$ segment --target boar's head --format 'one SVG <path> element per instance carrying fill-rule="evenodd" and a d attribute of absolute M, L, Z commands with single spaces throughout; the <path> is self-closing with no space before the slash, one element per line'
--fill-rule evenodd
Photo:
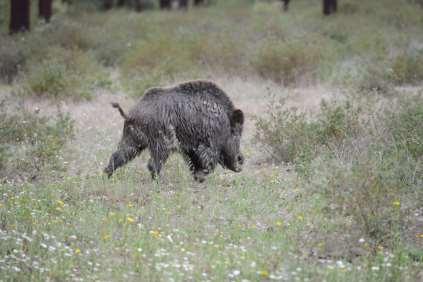
<path fill-rule="evenodd" d="M 244 113 L 238 109 L 234 110 L 230 118 L 230 122 L 231 132 L 229 137 L 225 142 L 223 148 L 220 153 L 219 162 L 222 166 L 236 172 L 241 172 L 244 161 L 244 157 L 240 151 L 240 142 L 242 134 L 244 121 Z"/>

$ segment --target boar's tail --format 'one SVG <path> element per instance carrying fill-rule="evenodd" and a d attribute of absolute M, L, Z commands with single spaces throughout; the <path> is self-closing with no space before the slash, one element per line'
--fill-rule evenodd
<path fill-rule="evenodd" d="M 111 107 L 117 108 L 120 113 L 122 117 L 126 120 L 128 120 L 128 117 L 123 110 L 119 104 L 119 103 L 114 102 L 110 104 L 113 106 Z"/>

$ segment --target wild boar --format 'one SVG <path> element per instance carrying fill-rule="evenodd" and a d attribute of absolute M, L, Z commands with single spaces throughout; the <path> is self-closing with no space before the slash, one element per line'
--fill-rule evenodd
<path fill-rule="evenodd" d="M 213 82 L 207 81 L 190 81 L 168 88 L 154 88 L 147 90 L 136 106 L 132 108 L 128 114 L 116 103 L 111 104 L 117 108 L 124 119 L 123 135 L 119 143 L 117 151 L 112 154 L 108 166 L 103 170 L 110 177 L 116 169 L 126 164 L 140 154 L 147 147 L 151 155 L 147 166 L 153 179 L 158 176 L 164 163 L 172 152 L 177 152 L 181 153 L 188 165 L 196 181 L 203 182 L 206 176 L 214 170 L 217 164 L 236 172 L 240 172 L 244 162 L 244 158 L 240 151 L 240 142 L 243 130 L 244 114 L 240 109 L 236 109 L 227 94 Z"/>

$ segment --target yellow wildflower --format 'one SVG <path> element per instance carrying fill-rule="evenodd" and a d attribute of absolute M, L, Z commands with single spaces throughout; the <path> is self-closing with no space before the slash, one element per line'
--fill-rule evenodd
<path fill-rule="evenodd" d="M 399 200 L 395 200 L 397 201 L 393 201 L 392 205 L 395 207 L 399 208 L 401 204 Z"/>
<path fill-rule="evenodd" d="M 161 234 L 159 230 L 151 230 L 150 233 L 155 239 L 157 239 L 161 237 Z"/>
<path fill-rule="evenodd" d="M 303 221 L 304 220 L 304 216 L 300 214 L 300 215 L 297 216 L 297 218 L 299 221 Z"/>
<path fill-rule="evenodd" d="M 57 200 L 57 203 L 59 207 L 63 208 L 65 204 L 62 200 Z"/>
<path fill-rule="evenodd" d="M 127 208 L 130 208 L 134 207 L 134 206 L 130 201 L 127 206 L 129 207 Z"/>
<path fill-rule="evenodd" d="M 276 222 L 276 226 L 281 227 L 283 226 L 283 222 L 279 220 L 277 221 Z"/>
<path fill-rule="evenodd" d="M 108 234 L 104 234 L 102 237 L 102 239 L 105 241 L 107 241 L 112 237 Z"/>
<path fill-rule="evenodd" d="M 130 223 L 131 224 L 135 222 L 135 220 L 133 217 L 129 216 L 126 216 L 128 217 L 126 218 L 128 223 Z"/>
<path fill-rule="evenodd" d="M 258 273 L 261 277 L 266 278 L 270 277 L 269 276 L 269 272 L 266 270 L 261 270 L 259 271 L 258 272 Z"/>
<path fill-rule="evenodd" d="M 77 255 L 81 254 L 81 250 L 78 248 L 76 248 L 74 252 L 75 252 L 76 256 Z"/>

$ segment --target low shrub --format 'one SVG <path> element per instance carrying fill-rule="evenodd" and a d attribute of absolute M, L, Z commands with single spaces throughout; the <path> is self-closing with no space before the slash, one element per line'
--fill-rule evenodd
<path fill-rule="evenodd" d="M 406 53 L 396 56 L 393 60 L 391 70 L 390 77 L 395 83 L 400 85 L 407 84 L 413 84 L 420 83 L 423 79 L 423 50 L 414 52 L 414 54 Z"/>
<path fill-rule="evenodd" d="M 307 118 L 306 114 L 299 112 L 295 109 L 285 109 L 283 99 L 278 103 L 273 103 L 270 108 L 268 118 L 257 118 L 256 123 L 256 140 L 266 146 L 277 161 L 292 163 L 301 159 L 310 160 L 323 148 L 329 148 L 339 146 L 346 140 L 355 136 L 359 133 L 362 127 L 359 117 L 359 109 L 349 103 L 341 104 L 322 102 L 321 107 L 321 111 L 312 119 Z"/>
<path fill-rule="evenodd" d="M 51 46 L 53 45 L 60 46 L 66 49 L 78 49 L 87 51 L 93 47 L 94 43 L 90 34 L 91 28 L 80 23 L 80 22 L 71 20 L 63 17 L 58 18 L 53 20 L 52 24 L 45 25 L 41 31 L 37 36 L 41 37 Z"/>
<path fill-rule="evenodd" d="M 338 225 L 335 233 L 342 229 L 344 234 L 350 234 L 352 240 L 356 242 L 361 238 L 365 239 L 366 245 L 361 246 L 364 250 L 369 249 L 373 254 L 382 248 L 395 249 L 404 237 L 408 227 L 408 218 L 417 210 L 423 195 L 418 189 L 418 184 L 413 180 L 412 175 L 418 168 L 418 164 L 407 157 L 407 152 L 395 153 L 384 150 L 366 148 L 367 150 L 354 152 L 350 160 L 343 158 L 338 159 L 334 158 L 322 159 L 313 164 L 314 174 L 308 185 L 313 192 L 321 195 L 326 199 L 328 208 L 323 210 L 327 219 L 338 220 Z M 340 215 L 344 220 L 339 221 Z"/>
<path fill-rule="evenodd" d="M 163 79 L 171 79 L 184 73 L 185 73 L 193 67 L 190 63 L 189 58 L 189 54 L 186 48 L 184 48 L 182 40 L 174 42 L 170 37 L 163 37 L 163 38 L 148 42 L 142 42 L 136 47 L 125 57 L 123 65 L 123 74 L 128 82 L 129 88 L 134 95 L 142 95 L 148 87 L 159 84 Z"/>
<path fill-rule="evenodd" d="M 420 92 L 418 96 L 403 97 L 398 101 L 391 99 L 383 105 L 376 106 L 370 99 L 363 99 L 358 106 L 347 103 L 322 103 L 319 113 L 312 117 L 308 117 L 304 114 L 291 109 L 285 109 L 282 102 L 271 106 L 267 119 L 257 119 L 257 140 L 267 147 L 276 161 L 292 162 L 296 169 L 298 182 L 323 203 L 321 208 L 327 220 L 333 225 L 330 229 L 312 231 L 320 234 L 310 241 L 311 246 L 323 238 L 336 238 L 336 256 L 351 260 L 357 255 L 370 253 L 375 254 L 385 247 L 392 251 L 401 245 L 410 244 L 406 238 L 410 237 L 413 216 L 419 209 L 423 200 L 422 180 L 423 130 L 420 124 L 423 117 L 423 97 Z M 351 240 L 358 243 L 359 239 L 364 243 L 357 248 L 349 246 Z"/>
<path fill-rule="evenodd" d="M 67 140 L 72 137 L 73 131 L 73 123 L 69 116 L 64 114 L 59 114 L 54 118 L 41 117 L 39 114 L 32 113 L 20 107 L 12 110 L 6 110 L 3 104 L 0 116 L 0 156 L 0 177 L 1 181 L 29 181 L 34 180 L 43 175 L 51 175 L 56 171 L 60 171 L 63 167 L 60 161 L 60 153 Z M 43 173 L 47 171 L 51 173 Z"/>
<path fill-rule="evenodd" d="M 319 63 L 320 55 L 319 49 L 314 46 L 310 46 L 302 42 L 296 41 L 289 42 L 267 42 L 262 46 L 254 56 L 251 61 L 253 69 L 263 78 L 287 85 L 296 83 L 303 78 L 313 78 Z"/>
<path fill-rule="evenodd" d="M 21 92 L 24 95 L 31 95 L 44 96 L 56 99 L 60 98 L 85 99 L 91 98 L 95 89 L 99 87 L 109 86 L 107 74 L 96 64 L 94 59 L 87 53 L 77 50 L 68 50 L 56 47 L 49 50 L 44 60 L 39 63 L 34 62 L 28 63 L 28 72 L 24 77 L 24 86 Z"/>
<path fill-rule="evenodd" d="M 389 95 L 395 92 L 393 82 L 389 79 L 389 75 L 385 66 L 381 64 L 373 63 L 368 63 L 364 68 L 358 77 L 356 81 L 355 86 L 359 92 L 364 93 L 374 93 L 387 94 Z"/>
<path fill-rule="evenodd" d="M 185 35 L 180 38 L 167 34 L 162 34 L 146 40 L 141 40 L 123 59 L 123 75 L 133 92 L 138 95 L 144 92 L 146 88 L 159 84 L 165 80 L 174 80 L 185 76 L 195 77 L 202 74 L 207 74 L 210 70 L 221 71 L 228 73 L 239 71 L 242 67 L 242 54 L 231 40 L 229 35 L 223 35 L 217 38 L 210 36 L 199 36 Z"/>
<path fill-rule="evenodd" d="M 341 4 L 339 8 L 339 13 L 341 13 L 347 15 L 351 15 L 356 14 L 360 10 L 359 6 L 360 5 L 355 3 L 350 1 L 351 2 L 346 2 Z"/>
<path fill-rule="evenodd" d="M 0 35 L 0 42 L 2 42 L 0 45 L 0 81 L 3 81 L 7 83 L 11 83 L 21 69 L 25 63 L 25 57 L 19 45 L 12 39 L 4 37 Z"/>
<path fill-rule="evenodd" d="M 397 108 L 388 110 L 385 114 L 385 125 L 392 137 L 394 142 L 393 146 L 398 150 L 405 150 L 417 160 L 421 159 L 423 155 L 423 128 L 422 124 L 423 116 L 423 93 L 418 94 L 420 95 L 408 99 L 404 98 L 400 99 Z"/>

